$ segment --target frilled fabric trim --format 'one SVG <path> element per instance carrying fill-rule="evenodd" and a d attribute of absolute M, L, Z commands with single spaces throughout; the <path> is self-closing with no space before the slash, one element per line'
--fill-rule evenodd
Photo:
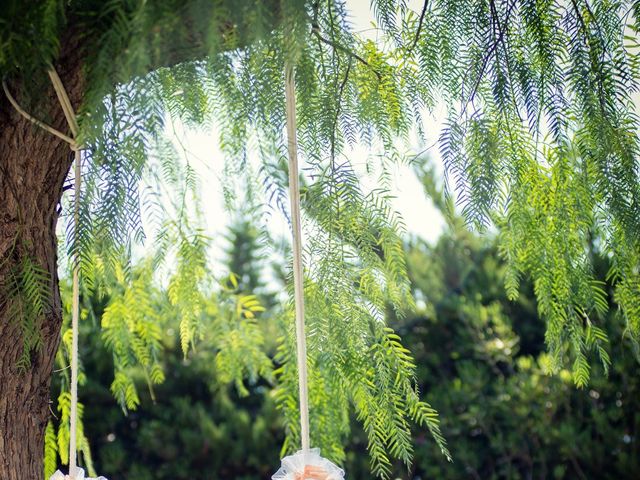
<path fill-rule="evenodd" d="M 343 480 L 345 472 L 330 461 L 320 456 L 320 449 L 311 449 L 309 452 L 299 451 L 295 454 L 283 458 L 281 468 L 272 476 L 272 480 Z"/>
<path fill-rule="evenodd" d="M 72 476 L 64 474 L 58 470 L 51 476 L 49 480 L 107 480 L 104 476 L 94 477 L 85 477 L 85 471 L 81 468 L 77 468 L 75 477 L 70 477 Z"/>

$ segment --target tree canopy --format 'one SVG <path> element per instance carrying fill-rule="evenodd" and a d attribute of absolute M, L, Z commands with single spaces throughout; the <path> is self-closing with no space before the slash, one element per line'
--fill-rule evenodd
<path fill-rule="evenodd" d="M 79 255 L 82 281 L 95 295 L 106 295 L 110 302 L 102 319 L 103 337 L 115 358 L 114 394 L 130 409 L 138 398 L 126 371 L 132 364 L 142 364 L 151 384 L 163 381 L 157 361 L 152 287 L 159 271 L 168 271 L 167 295 L 180 321 L 181 344 L 185 354 L 208 332 L 207 305 L 213 279 L 206 260 L 207 240 L 198 226 L 200 211 L 194 171 L 165 136 L 172 121 L 196 128 L 213 125 L 219 128 L 227 178 L 262 185 L 269 203 L 287 215 L 283 93 L 285 60 L 295 64 L 300 151 L 305 162 L 303 204 L 307 242 L 305 255 L 314 442 L 326 448 L 333 459 L 344 459 L 345 418 L 354 411 L 366 433 L 375 474 L 386 476 L 392 457 L 411 462 L 411 421 L 428 427 L 444 455 L 448 454 L 434 410 L 420 397 L 413 358 L 384 320 L 389 313 L 402 316 L 414 308 L 402 240 L 404 224 L 391 208 L 388 194 L 391 165 L 407 160 L 400 145 L 412 134 L 424 135 L 422 119 L 435 105 L 446 104 L 448 119 L 438 141 L 448 178 L 447 202 L 454 197 L 468 222 L 480 229 L 498 228 L 501 254 L 507 263 L 506 290 L 514 300 L 525 277 L 532 280 L 553 371 L 571 363 L 575 385 L 586 386 L 595 356 L 607 370 L 611 362 L 602 321 L 609 308 L 601 281 L 594 274 L 592 249 L 612 260 L 609 277 L 630 338 L 636 345 L 640 334 L 640 216 L 637 117 L 632 100 L 640 73 L 637 34 L 640 3 L 603 0 L 549 0 L 425 1 L 416 12 L 403 1 L 374 0 L 377 42 L 351 28 L 346 1 L 243 1 L 91 0 L 25 2 L 10 0 L 0 18 L 0 75 L 32 114 L 46 120 L 48 110 L 39 97 L 49 63 L 62 67 L 62 58 L 76 58 L 81 74 L 80 140 L 85 149 L 80 230 L 66 229 L 66 253 Z M 49 297 L 47 272 L 25 255 L 4 282 L 22 326 L 22 368 L 29 369 L 32 352 L 42 343 L 41 318 Z M 276 361 L 277 401 L 287 423 L 287 450 L 298 444 L 295 365 L 290 308 L 283 310 L 283 335 Z M 266 374 L 258 336 L 246 322 L 230 332 L 221 327 L 219 358 L 227 358 L 231 378 L 239 380 L 248 373 Z M 359 141 L 380 154 L 366 159 L 367 168 L 380 177 L 378 189 L 365 191 L 346 152 Z M 132 268 L 130 251 L 147 236 L 157 248 L 144 266 Z M 237 311 L 248 321 L 257 305 L 250 301 Z M 247 158 L 256 151 L 262 166 L 253 174 Z M 230 206 L 237 191 L 227 185 L 225 192 Z"/>

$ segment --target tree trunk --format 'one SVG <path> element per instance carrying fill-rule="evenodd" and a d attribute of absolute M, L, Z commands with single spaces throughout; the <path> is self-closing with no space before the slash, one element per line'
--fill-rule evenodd
<path fill-rule="evenodd" d="M 59 345 L 62 309 L 58 284 L 56 228 L 63 185 L 72 162 L 72 156 L 68 145 L 20 116 L 9 103 L 4 93 L 0 93 L 0 437 L 0 480 L 37 480 L 43 478 L 43 446 L 44 432 L 50 413 L 50 380 L 56 352 Z M 8 292 L 13 276 L 27 258 L 48 273 L 50 294 L 43 317 L 37 323 L 42 339 L 42 346 L 32 350 L 30 366 L 22 370 L 16 365 L 23 352 L 23 336 L 20 319 L 11 314 L 12 296 Z M 63 38 L 60 60 L 56 66 L 73 104 L 76 108 L 82 96 L 82 87 L 80 50 Z M 59 130 L 69 134 L 69 130 L 52 88 L 39 96 L 38 101 L 50 111 L 46 121 Z M 30 81 L 26 78 L 8 83 L 13 95 L 19 99 L 20 83 Z M 43 70 L 42 77 L 47 79 L 47 72 Z"/>

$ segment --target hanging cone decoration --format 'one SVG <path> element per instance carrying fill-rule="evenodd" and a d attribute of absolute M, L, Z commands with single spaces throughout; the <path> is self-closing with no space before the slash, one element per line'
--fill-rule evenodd
<path fill-rule="evenodd" d="M 312 449 L 306 452 L 299 451 L 295 454 L 283 458 L 281 468 L 272 476 L 272 480 L 343 480 L 345 472 L 330 461 L 320 456 L 320 449 Z"/>
<path fill-rule="evenodd" d="M 70 100 L 62 82 L 52 65 L 47 71 L 72 134 L 72 138 L 30 115 L 18 104 L 9 91 L 6 83 L 2 80 L 2 86 L 5 94 L 11 104 L 18 113 L 34 124 L 68 143 L 75 156 L 75 182 L 74 221 L 75 233 L 80 228 L 79 221 L 79 209 L 81 170 L 81 146 L 77 143 L 79 130 L 77 119 Z M 69 453 L 69 468 L 70 474 L 66 475 L 58 470 L 51 476 L 49 480 L 108 480 L 102 476 L 94 478 L 89 477 L 85 478 L 83 469 L 78 467 L 76 462 L 77 458 L 76 453 L 77 407 L 78 367 L 78 331 L 79 309 L 79 270 L 76 262 L 73 272 L 73 282 L 72 333 L 71 370 L 71 399 Z"/>
<path fill-rule="evenodd" d="M 75 476 L 67 475 L 63 474 L 59 469 L 51 476 L 49 480 L 107 480 L 104 476 L 96 477 L 85 477 L 83 468 L 77 468 Z"/>

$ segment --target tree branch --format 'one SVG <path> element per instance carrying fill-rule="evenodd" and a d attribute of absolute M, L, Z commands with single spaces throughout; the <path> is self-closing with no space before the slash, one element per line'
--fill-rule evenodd
<path fill-rule="evenodd" d="M 493 43 L 491 47 L 487 52 L 483 59 L 481 69 L 475 84 L 470 94 L 468 99 L 465 104 L 460 116 L 462 118 L 466 112 L 468 104 L 474 101 L 474 99 L 482 79 L 489 60 L 496 50 L 503 39 L 504 33 L 505 35 L 505 30 L 499 28 L 499 34 L 497 39 Z M 506 22 L 508 22 L 516 2 L 514 1 L 511 5 L 507 13 L 506 18 Z"/>
<path fill-rule="evenodd" d="M 336 109 L 333 129 L 331 141 L 331 151 L 332 169 L 332 173 L 335 173 L 335 169 L 333 164 L 335 160 L 335 154 L 336 132 L 338 125 L 339 117 L 341 109 L 341 103 L 345 88 L 348 81 L 351 68 L 352 62 L 348 62 L 347 69 L 345 75 L 340 85 L 339 89 Z"/>
<path fill-rule="evenodd" d="M 407 55 L 410 55 L 413 51 L 418 43 L 421 32 L 428 7 L 429 1 L 425 0 L 423 6 L 420 17 L 414 40 L 407 52 Z"/>
<path fill-rule="evenodd" d="M 364 65 L 370 68 L 377 77 L 380 82 L 382 78 L 380 72 L 373 68 L 369 62 L 359 55 L 346 47 L 338 43 L 324 37 L 321 34 L 318 27 L 314 25 L 312 29 L 312 33 L 323 43 L 327 44 L 336 50 L 342 51 L 344 53 L 355 59 Z"/>

